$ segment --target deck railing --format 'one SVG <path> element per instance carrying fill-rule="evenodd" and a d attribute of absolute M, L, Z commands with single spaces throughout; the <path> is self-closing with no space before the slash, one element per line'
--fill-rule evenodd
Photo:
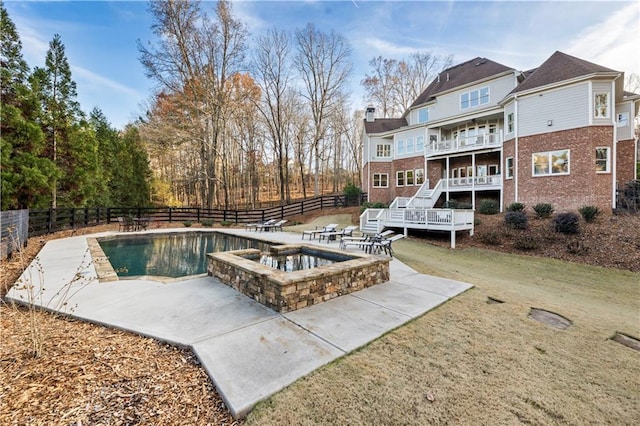
<path fill-rule="evenodd" d="M 429 144 L 425 147 L 425 155 L 430 156 L 456 152 L 473 150 L 491 147 L 500 147 L 502 144 L 502 136 L 498 133 L 482 133 L 484 134 L 464 137 L 459 137 L 455 139 L 434 141 Z"/>

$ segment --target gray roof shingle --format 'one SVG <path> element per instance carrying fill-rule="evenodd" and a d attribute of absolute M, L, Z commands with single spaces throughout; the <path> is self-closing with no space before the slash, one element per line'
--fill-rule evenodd
<path fill-rule="evenodd" d="M 376 119 L 372 122 L 365 121 L 365 133 L 370 134 L 382 133 L 400 128 L 408 125 L 408 124 L 405 118 L 386 118 L 382 119 Z"/>
<path fill-rule="evenodd" d="M 477 57 L 476 58 L 449 68 L 439 73 L 437 78 L 433 80 L 429 86 L 421 93 L 413 103 L 410 108 L 414 107 L 427 102 L 435 98 L 436 94 L 461 86 L 512 70 L 514 69 L 485 58 Z"/>
<path fill-rule="evenodd" d="M 512 90 L 510 94 L 521 92 L 548 85 L 596 73 L 605 72 L 617 72 L 617 71 L 574 57 L 558 51 L 556 51 L 553 55 L 526 77 L 524 81 Z"/>

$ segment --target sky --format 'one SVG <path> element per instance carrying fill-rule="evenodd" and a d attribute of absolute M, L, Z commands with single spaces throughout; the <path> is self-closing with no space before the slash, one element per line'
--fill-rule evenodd
<path fill-rule="evenodd" d="M 347 38 L 352 50 L 353 72 L 350 83 L 352 108 L 365 108 L 360 82 L 371 70 L 368 64 L 373 57 L 404 59 L 417 50 L 445 56 L 453 55 L 455 65 L 480 56 L 522 71 L 537 67 L 557 50 L 615 70 L 640 74 L 640 1 L 496 1 L 367 1 L 363 0 L 317 1 L 232 0 L 233 13 L 248 29 L 250 47 L 254 38 L 273 28 L 294 32 L 310 22 L 323 32 L 335 31 Z M 145 1 L 26 1 L 4 0 L 4 5 L 20 36 L 24 58 L 30 67 L 43 66 L 49 45 L 55 34 L 60 34 L 71 67 L 72 79 L 77 83 L 78 101 L 87 114 L 95 107 L 100 108 L 114 128 L 120 129 L 144 113 L 156 88 L 155 83 L 147 78 L 140 62 L 137 42 L 156 41 L 151 29 L 153 23 Z M 213 17 L 215 1 L 202 1 L 202 7 Z"/>

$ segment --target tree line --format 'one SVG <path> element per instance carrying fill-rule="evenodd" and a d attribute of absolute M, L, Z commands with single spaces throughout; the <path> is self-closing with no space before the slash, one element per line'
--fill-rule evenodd
<path fill-rule="evenodd" d="M 76 100 L 76 89 L 60 35 L 53 35 L 43 68 L 30 69 L 22 57 L 22 46 L 15 27 L 1 3 L 0 51 L 2 64 L 1 110 L 2 174 L 2 209 L 59 207 L 160 205 L 234 209 L 252 208 L 265 201 L 288 202 L 293 199 L 338 192 L 361 181 L 364 110 L 351 110 L 349 80 L 352 74 L 351 49 L 348 40 L 338 33 L 320 31 L 311 23 L 290 33 L 274 28 L 251 38 L 244 24 L 233 15 L 231 3 L 225 0 L 216 3 L 211 16 L 200 1 L 167 0 L 148 2 L 148 10 L 153 19 L 153 40 L 138 41 L 138 51 L 147 76 L 158 85 L 144 114 L 121 130 L 114 129 L 99 108 L 85 115 Z M 375 105 L 381 117 L 400 116 L 437 73 L 451 64 L 452 59 L 418 51 L 405 61 L 378 57 L 370 61 L 371 72 L 361 81 L 366 93 L 363 105 Z"/>
<path fill-rule="evenodd" d="M 149 179 L 151 175 L 148 159 L 138 129 L 131 125 L 120 132 L 112 128 L 104 114 L 97 108 L 87 115 L 80 108 L 77 98 L 76 87 L 60 35 L 56 34 L 49 44 L 44 67 L 29 68 L 22 54 L 22 45 L 15 26 L 2 3 L 0 3 L 0 102 L 1 202 L 2 210 L 29 208 L 44 208 L 125 205 L 138 206 L 148 204 L 150 197 Z"/>

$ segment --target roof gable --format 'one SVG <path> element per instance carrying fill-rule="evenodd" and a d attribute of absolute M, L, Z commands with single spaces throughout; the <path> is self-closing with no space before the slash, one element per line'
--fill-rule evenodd
<path fill-rule="evenodd" d="M 553 55 L 526 77 L 524 81 L 515 88 L 510 94 L 516 93 L 569 80 L 583 76 L 604 72 L 604 73 L 617 72 L 617 71 L 556 51 Z"/>
<path fill-rule="evenodd" d="M 443 92 L 494 76 L 514 69 L 481 57 L 477 57 L 469 61 L 457 65 L 440 72 L 436 78 L 431 83 L 417 98 L 409 109 L 427 102 L 435 98 L 436 94 Z"/>

